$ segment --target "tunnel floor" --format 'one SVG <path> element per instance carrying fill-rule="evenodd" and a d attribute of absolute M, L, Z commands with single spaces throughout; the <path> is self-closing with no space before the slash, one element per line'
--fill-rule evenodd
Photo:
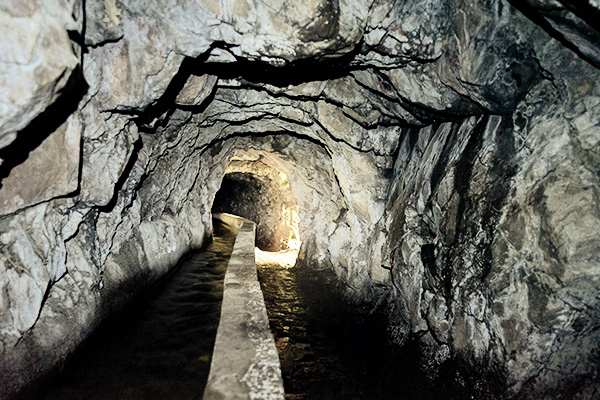
<path fill-rule="evenodd" d="M 67 364 L 54 387 L 41 398 L 50 399 L 201 399 L 206 384 L 220 313 L 223 290 L 223 279 L 236 237 L 237 229 L 214 219 L 213 242 L 200 251 L 191 253 L 182 260 L 176 272 L 134 309 L 104 326 L 90 338 Z"/>
<path fill-rule="evenodd" d="M 428 377 L 422 366 L 423 354 L 415 340 L 400 347 L 389 342 L 383 318 L 376 315 L 360 312 L 345 303 L 315 274 L 306 270 L 298 272 L 298 268 L 288 268 L 275 264 L 258 265 L 258 272 L 272 329 L 280 357 L 285 390 L 287 400 L 376 400 L 473 399 L 492 399 L 497 397 L 485 390 L 476 390 L 471 383 L 463 380 L 454 365 L 446 364 L 437 378 Z"/>

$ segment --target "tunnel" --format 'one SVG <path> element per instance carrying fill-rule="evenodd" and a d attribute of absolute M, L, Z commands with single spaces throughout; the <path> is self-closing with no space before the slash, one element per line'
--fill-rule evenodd
<path fill-rule="evenodd" d="M 299 249 L 301 243 L 298 224 L 299 220 L 298 207 L 287 176 L 285 173 L 271 167 L 259 160 L 243 160 L 231 159 L 228 164 L 220 188 L 215 195 L 211 209 L 213 213 L 228 213 L 246 218 L 256 223 L 256 241 L 257 247 L 264 251 L 276 252 L 289 249 Z"/>
<path fill-rule="evenodd" d="M 597 1 L 410 0 L 218 1 L 49 0 L 44 2 L 11 0 L 0 3 L 0 368 L 0 398 L 26 398 L 33 388 L 38 394 L 91 337 L 177 273 L 181 260 L 213 243 L 221 232 L 213 214 L 235 214 L 257 223 L 255 258 L 269 313 L 269 297 L 280 286 L 299 291 L 290 304 L 305 296 L 316 313 L 314 329 L 336 322 L 360 320 L 360 325 L 334 325 L 349 336 L 344 348 L 359 355 L 346 364 L 367 360 L 385 383 L 417 370 L 419 385 L 445 390 L 444 381 L 461 388 L 453 398 L 528 399 L 592 399 L 600 397 L 600 71 L 600 7 Z M 376 396 L 377 383 L 366 393 L 333 391 L 332 398 L 418 398 L 419 391 L 398 386 Z M 296 368 L 317 353 L 277 341 L 282 368 Z M 286 256 L 286 268 L 266 268 L 275 255 Z M 277 319 L 270 327 L 293 326 Z"/>

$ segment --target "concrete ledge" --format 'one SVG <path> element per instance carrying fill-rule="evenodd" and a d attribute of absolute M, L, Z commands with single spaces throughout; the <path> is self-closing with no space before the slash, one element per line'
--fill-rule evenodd
<path fill-rule="evenodd" d="M 244 220 L 237 237 L 225 277 L 222 310 L 207 384 L 203 400 L 246 399 L 285 400 L 284 391 L 278 354 L 270 328 L 263 295 L 258 281 L 254 256 L 255 226 L 253 222 Z"/>
<path fill-rule="evenodd" d="M 245 222 L 251 222 L 251 221 L 233 214 L 223 213 L 213 213 L 212 216 L 213 219 L 216 219 L 235 227 L 239 230 Z"/>

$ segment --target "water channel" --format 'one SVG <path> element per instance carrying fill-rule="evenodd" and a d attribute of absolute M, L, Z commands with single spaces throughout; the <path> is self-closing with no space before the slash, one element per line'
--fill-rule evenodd
<path fill-rule="evenodd" d="M 212 243 L 201 250 L 189 254 L 181 262 L 175 273 L 130 311 L 103 326 L 90 338 L 67 364 L 56 385 L 45 395 L 46 399 L 126 400 L 175 399 L 201 399 L 207 379 L 220 313 L 223 289 L 223 279 L 237 233 L 236 229 L 215 219 Z"/>
<path fill-rule="evenodd" d="M 306 269 L 290 268 L 275 264 L 263 264 L 257 266 L 272 329 L 280 357 L 287 400 L 407 400 L 472 399 L 472 391 L 455 374 L 456 369 L 452 366 L 435 379 L 428 378 L 421 367 L 423 359 L 418 345 L 415 341 L 400 347 L 389 343 L 385 322 L 378 314 L 362 312 L 344 302 L 335 289 L 318 273 Z"/>
<path fill-rule="evenodd" d="M 224 276 L 237 232 L 234 228 L 215 219 L 213 242 L 203 249 L 186 256 L 172 275 L 133 309 L 103 326 L 90 338 L 67 364 L 53 387 L 41 397 L 48 400 L 69 399 L 103 400 L 108 399 L 201 399 L 207 379 L 220 314 Z M 357 312 L 347 305 L 315 274 L 308 270 L 275 264 L 258 264 L 258 273 L 281 362 L 287 400 L 452 399 L 472 398 L 452 375 L 435 382 L 425 379 L 419 364 L 418 347 L 409 345 L 398 349 L 388 343 L 384 322 L 375 316 Z"/>

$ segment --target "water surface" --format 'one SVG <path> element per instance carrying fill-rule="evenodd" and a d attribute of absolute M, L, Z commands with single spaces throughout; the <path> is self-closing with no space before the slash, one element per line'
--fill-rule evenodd
<path fill-rule="evenodd" d="M 386 321 L 375 313 L 371 314 L 357 310 L 344 302 L 331 285 L 324 283 L 318 273 L 305 269 L 289 268 L 276 264 L 258 265 L 259 276 L 271 325 L 280 357 L 287 400 L 387 400 L 492 399 L 496 397 L 479 390 L 474 390 L 471 384 L 461 377 L 452 362 L 447 362 L 436 377 L 429 376 L 423 367 L 426 363 L 426 356 L 415 339 L 400 347 L 389 342 Z"/>
<path fill-rule="evenodd" d="M 219 320 L 223 288 L 223 278 L 238 230 L 214 219 L 214 233 L 212 243 L 201 250 L 189 254 L 181 261 L 177 271 L 133 309 L 101 327 L 82 347 L 67 364 L 55 387 L 44 396 L 48 399 L 201 399 L 208 376 L 212 352 Z"/>

